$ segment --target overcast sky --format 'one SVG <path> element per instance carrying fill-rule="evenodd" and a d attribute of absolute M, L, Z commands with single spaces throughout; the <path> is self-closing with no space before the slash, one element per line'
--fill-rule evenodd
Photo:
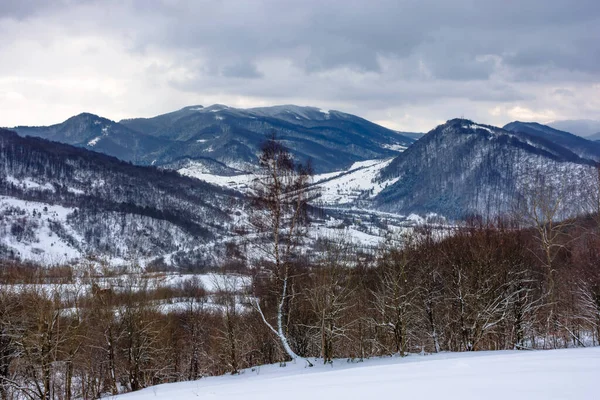
<path fill-rule="evenodd" d="M 392 0 L 388 1 L 264 0 L 212 0 L 208 1 L 162 0 L 0 0 L 0 126 L 53 124 L 85 110 L 115 120 L 137 116 L 151 116 L 190 105 L 219 103 L 240 107 L 286 104 L 310 105 L 357 114 L 397 130 L 426 131 L 447 119 L 463 116 L 483 123 L 502 125 L 513 120 L 600 119 L 600 0 Z"/>

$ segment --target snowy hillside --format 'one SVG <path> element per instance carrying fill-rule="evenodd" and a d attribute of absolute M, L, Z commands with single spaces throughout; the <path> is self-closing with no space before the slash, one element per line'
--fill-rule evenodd
<path fill-rule="evenodd" d="M 73 230 L 67 223 L 67 218 L 76 209 L 43 203 L 27 201 L 8 197 L 0 196 L 0 235 L 2 239 L 0 245 L 3 253 L 11 258 L 18 258 L 46 264 L 57 264 L 67 262 L 83 256 L 81 246 L 84 241 L 80 234 Z"/>
<path fill-rule="evenodd" d="M 452 218 L 460 219 L 468 215 L 479 215 L 488 216 L 510 212 L 517 208 L 533 185 L 549 184 L 556 193 L 562 192 L 572 197 L 566 203 L 580 204 L 585 186 L 581 182 L 592 182 L 596 173 L 592 161 L 582 158 L 569 149 L 556 142 L 518 131 L 512 132 L 492 126 L 477 124 L 465 119 L 454 119 L 434 129 L 397 157 L 381 171 L 380 178 L 383 183 L 395 178 L 395 183 L 382 190 L 374 199 L 376 207 L 383 211 L 402 213 L 424 213 L 433 212 Z"/>
<path fill-rule="evenodd" d="M 382 181 L 377 179 L 381 170 L 388 166 L 393 159 L 376 159 L 357 162 L 351 165 L 347 170 L 318 174 L 313 177 L 313 184 L 320 192 L 318 203 L 325 206 L 344 205 L 352 204 L 361 199 L 368 199 L 376 195 L 388 186 L 393 184 L 397 179 L 391 179 Z M 201 163 L 192 162 L 177 170 L 180 174 L 199 179 L 212 184 L 244 193 L 248 193 L 252 186 L 252 181 L 258 178 L 255 174 L 223 175 L 210 173 Z"/>
<path fill-rule="evenodd" d="M 425 356 L 410 356 L 404 359 L 394 358 L 367 360 L 362 363 L 351 363 L 338 359 L 333 365 L 318 365 L 310 369 L 300 365 L 289 364 L 284 369 L 275 364 L 246 370 L 238 376 L 227 376 L 207 378 L 195 381 L 161 385 L 117 397 L 124 400 L 147 399 L 176 399 L 181 400 L 201 398 L 258 400 L 267 398 L 293 400 L 318 399 L 385 399 L 399 397 L 410 399 L 496 399 L 500 400 L 513 399 L 598 399 L 597 379 L 600 374 L 600 348 L 524 352 L 511 351 L 495 352 L 453 353 Z"/>
<path fill-rule="evenodd" d="M 398 179 L 392 179 L 384 181 L 377 181 L 376 179 L 381 171 L 392 162 L 392 158 L 387 160 L 371 160 L 354 163 L 347 171 L 330 173 L 317 175 L 314 178 L 315 185 L 320 188 L 321 194 L 319 201 L 326 205 L 338 205 L 354 203 L 356 200 L 369 198 L 376 195 L 389 185 L 393 184 Z"/>

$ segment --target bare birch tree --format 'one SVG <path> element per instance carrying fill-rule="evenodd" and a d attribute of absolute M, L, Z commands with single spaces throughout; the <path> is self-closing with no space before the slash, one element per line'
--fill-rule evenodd
<path fill-rule="evenodd" d="M 263 146 L 259 159 L 261 169 L 254 186 L 254 205 L 250 221 L 257 238 L 258 247 L 262 253 L 268 278 L 274 281 L 277 301 L 275 323 L 271 322 L 264 312 L 258 299 L 254 303 L 263 321 L 278 338 L 285 351 L 293 360 L 302 359 L 311 365 L 309 361 L 298 355 L 292 348 L 288 339 L 286 324 L 286 318 L 289 311 L 291 275 L 292 267 L 299 254 L 308 223 L 307 209 L 309 198 L 309 186 L 312 174 L 311 166 L 296 164 L 291 154 L 273 133 Z"/>

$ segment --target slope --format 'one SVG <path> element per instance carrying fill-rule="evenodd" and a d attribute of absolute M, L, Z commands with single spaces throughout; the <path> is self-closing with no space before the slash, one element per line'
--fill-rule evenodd
<path fill-rule="evenodd" d="M 599 132 L 600 132 L 600 121 L 596 120 L 586 119 L 582 119 L 580 120 L 564 120 L 554 121 L 547 124 L 549 126 L 555 129 L 572 133 L 586 138 Z"/>
<path fill-rule="evenodd" d="M 116 157 L 122 160 L 144 165 L 152 162 L 159 151 L 169 145 L 167 141 L 132 130 L 119 123 L 88 113 L 82 113 L 58 124 L 46 127 L 35 127 L 19 126 L 11 129 L 22 136 L 33 136 L 89 149 Z"/>
<path fill-rule="evenodd" d="M 512 132 L 519 132 L 527 134 L 543 140 L 548 140 L 568 149 L 583 158 L 587 158 L 596 161 L 600 161 L 600 144 L 579 136 L 563 131 L 552 128 L 548 126 L 533 122 L 523 122 L 515 121 L 504 126 L 503 129 Z"/>
<path fill-rule="evenodd" d="M 198 246 L 230 232 L 233 211 L 227 207 L 235 207 L 238 195 L 197 180 L 179 175 L 175 172 L 136 166 L 102 154 L 71 146 L 31 137 L 23 138 L 10 131 L 0 130 L 0 194 L 3 198 L 2 209 L 4 233 L 1 238 L 5 254 L 18 247 L 34 247 L 51 253 L 53 249 L 40 243 L 40 231 L 47 228 L 71 247 L 73 257 L 90 253 L 111 258 L 154 258 L 172 253 L 191 251 Z M 60 213 L 49 226 L 48 213 L 52 206 L 62 206 Z M 17 257 L 25 255 L 17 250 L 11 254 Z M 46 255 L 39 254 L 40 261 Z"/>
<path fill-rule="evenodd" d="M 407 213 L 422 213 L 435 212 L 451 218 L 462 218 L 473 214 L 491 216 L 513 210 L 522 199 L 525 191 L 538 180 L 544 179 L 556 189 L 576 197 L 594 172 L 592 162 L 555 143 L 519 132 L 515 133 L 491 126 L 479 125 L 468 120 L 454 119 L 434 129 L 399 156 L 382 171 L 379 177 L 380 181 L 395 179 L 395 183 L 383 190 L 375 199 L 375 207 L 384 211 Z"/>
<path fill-rule="evenodd" d="M 206 378 L 196 381 L 160 385 L 116 397 L 124 400 L 217 398 L 222 400 L 237 399 L 249 400 L 270 398 L 301 399 L 383 399 L 392 398 L 394 393 L 402 393 L 402 397 L 410 399 L 524 399 L 533 400 L 552 399 L 593 399 L 597 394 L 596 380 L 600 370 L 600 348 L 528 352 L 506 351 L 450 354 L 369 360 L 356 364 L 337 359 L 332 365 L 319 365 L 309 369 L 299 365 L 288 364 L 284 369 L 274 364 L 243 371 L 240 375 Z"/>
<path fill-rule="evenodd" d="M 238 169 L 250 169 L 257 164 L 257 156 L 260 146 L 267 134 L 274 131 L 299 161 L 312 160 L 316 172 L 325 172 L 343 169 L 355 162 L 371 159 L 391 157 L 398 154 L 398 148 L 405 149 L 415 140 L 356 116 L 336 111 L 325 111 L 312 107 L 303 107 L 291 105 L 245 109 L 234 108 L 221 105 L 213 105 L 205 108 L 200 106 L 187 107 L 179 111 L 147 119 L 133 119 L 120 121 L 124 125 L 134 130 L 173 141 L 173 145 L 158 158 L 157 164 L 166 164 L 182 158 L 194 159 L 200 157 L 207 157 Z"/>

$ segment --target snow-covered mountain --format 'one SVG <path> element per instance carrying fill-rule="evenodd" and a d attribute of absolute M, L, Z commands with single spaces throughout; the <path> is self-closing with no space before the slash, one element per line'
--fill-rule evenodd
<path fill-rule="evenodd" d="M 514 209 L 523 199 L 525 188 L 533 184 L 536 179 L 543 179 L 557 190 L 563 190 L 570 196 L 580 196 L 595 172 L 595 163 L 552 141 L 520 131 L 512 132 L 492 126 L 481 125 L 465 119 L 454 119 L 434 129 L 397 157 L 383 170 L 378 178 L 380 182 L 393 182 L 376 196 L 374 207 L 386 211 L 404 213 L 412 212 L 419 213 L 435 212 L 453 218 L 461 218 L 473 214 L 487 216 L 509 212 Z M 580 201 L 574 201 L 573 206 L 580 205 Z"/>
<path fill-rule="evenodd" d="M 512 132 L 521 132 L 535 137 L 541 140 L 547 140 L 566 148 L 581 157 L 596 161 L 600 161 L 600 143 L 564 131 L 558 130 L 548 126 L 533 122 L 523 122 L 515 121 L 504 126 L 503 129 Z"/>
<path fill-rule="evenodd" d="M 167 255 L 182 264 L 203 245 L 208 245 L 229 234 L 235 221 L 235 210 L 240 195 L 176 173 L 151 167 L 136 166 L 102 154 L 71 146 L 34 138 L 23 138 L 10 131 L 0 130 L 0 245 L 3 256 L 52 263 L 66 262 L 89 255 L 100 258 L 150 260 Z M 206 253 L 193 260 L 200 266 L 211 261 L 215 254 Z"/>
<path fill-rule="evenodd" d="M 574 204 L 579 206 L 590 185 L 584 184 L 595 176 L 596 144 L 581 138 L 537 124 L 515 123 L 507 127 L 516 131 L 478 124 L 467 120 L 455 119 L 437 127 L 395 158 L 379 159 L 356 162 L 345 170 L 314 175 L 313 185 L 321 194 L 313 203 L 320 207 L 345 209 L 347 213 L 357 209 L 372 213 L 376 210 L 407 216 L 412 214 L 427 215 L 433 214 L 458 219 L 471 215 L 491 216 L 514 211 L 524 201 L 525 189 L 529 190 L 536 179 L 542 177 L 557 189 L 569 192 Z M 180 173 L 244 193 L 248 191 L 255 176 L 251 174 L 215 174 L 199 165 L 188 165 L 178 169 Z M 572 186 L 572 190 L 567 190 L 565 186 Z"/>
<path fill-rule="evenodd" d="M 138 164 L 149 164 L 148 160 L 155 156 L 170 143 L 167 141 L 132 130 L 121 124 L 89 113 L 82 113 L 61 123 L 45 127 L 34 127 L 20 126 L 11 129 L 22 136 L 32 136 L 85 148 L 113 156 L 125 161 L 129 161 Z"/>
<path fill-rule="evenodd" d="M 2 215 L 2 252 L 5 256 L 41 260 L 72 259 L 92 254 L 118 259 L 135 258 L 149 260 L 162 258 L 171 263 L 204 265 L 213 262 L 244 218 L 245 195 L 251 189 L 254 172 L 242 172 L 213 157 L 183 158 L 165 165 L 177 171 L 132 165 L 96 152 L 35 138 L 24 138 L 8 131 L 1 131 L 0 211 Z M 380 143 L 384 156 L 353 162 L 336 171 L 321 172 L 314 176 L 313 189 L 320 194 L 312 204 L 326 210 L 317 221 L 311 237 L 345 231 L 354 238 L 376 245 L 384 229 L 399 230 L 425 216 L 441 222 L 440 217 L 459 219 L 471 215 L 491 216 L 512 211 L 523 202 L 526 190 L 540 176 L 551 186 L 567 192 L 572 204 L 579 206 L 587 184 L 595 175 L 594 147 L 566 133 L 530 124 L 512 124 L 512 131 L 456 118 L 434 129 L 405 150 L 396 142 L 394 151 L 384 148 L 392 145 L 385 133 L 348 133 L 351 142 Z M 241 122 L 260 118 L 272 125 L 297 121 L 333 132 L 334 128 L 322 128 L 336 118 L 337 112 L 290 106 L 240 110 L 219 106 L 205 108 L 198 106 L 147 120 L 129 121 L 133 125 L 145 124 L 152 140 L 165 141 L 166 128 L 190 119 L 199 123 L 208 117 Z M 281 137 L 285 145 L 301 144 L 303 149 L 323 149 L 287 130 Z M 105 139 L 82 135 L 77 141 L 88 140 L 86 146 L 93 148 Z M 357 129 L 352 116 L 341 116 L 342 123 Z M 120 125 L 96 123 L 94 117 L 87 117 L 95 125 L 107 124 L 108 135 Z M 232 164 L 241 165 L 245 161 L 231 150 Z M 203 141 L 192 134 L 192 141 L 204 145 Z M 300 159 L 298 147 L 291 152 Z M 211 143 L 216 146 L 219 139 L 217 134 Z M 381 153 L 363 152 L 363 157 Z"/>
<path fill-rule="evenodd" d="M 354 115 L 337 111 L 291 105 L 243 109 L 228 107 L 224 105 L 213 105 L 209 107 L 193 106 L 151 118 L 128 119 L 117 122 L 86 113 L 73 117 L 62 123 L 47 127 L 15 127 L 15 131 L 21 135 L 35 136 L 87 148 L 142 165 L 153 165 L 171 168 L 197 164 L 213 172 L 221 173 L 228 168 L 232 174 L 235 170 L 250 171 L 257 165 L 260 147 L 268 134 L 274 131 L 299 161 L 311 160 L 316 172 L 329 172 L 344 169 L 356 162 L 379 158 L 392 157 L 409 146 L 415 140 Z"/>

